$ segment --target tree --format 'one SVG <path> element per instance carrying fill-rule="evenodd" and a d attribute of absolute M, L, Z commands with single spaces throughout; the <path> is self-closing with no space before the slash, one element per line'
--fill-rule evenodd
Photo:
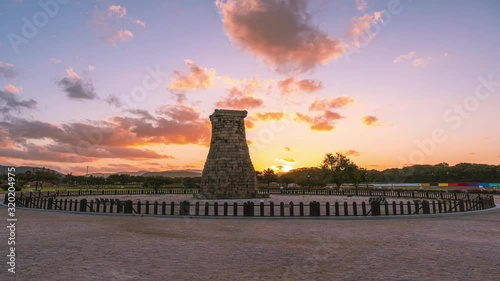
<path fill-rule="evenodd" d="M 366 169 L 360 167 L 353 163 L 349 163 L 347 166 L 346 170 L 347 174 L 347 177 L 351 183 L 356 187 L 354 188 L 358 188 L 360 183 L 364 181 L 366 182 L 367 173 Z"/>
<path fill-rule="evenodd" d="M 268 168 L 264 170 L 263 169 L 262 175 L 263 173 L 263 179 L 267 184 L 269 188 L 270 183 L 273 182 L 277 181 L 278 177 L 275 173 L 273 169 Z"/>
<path fill-rule="evenodd" d="M 320 166 L 323 172 L 326 179 L 336 184 L 337 188 L 340 188 L 341 185 L 348 180 L 348 174 L 347 169 L 348 171 L 349 165 L 353 164 L 349 158 L 339 153 L 334 154 L 329 153 L 325 155 L 325 156 L 321 165 Z"/>

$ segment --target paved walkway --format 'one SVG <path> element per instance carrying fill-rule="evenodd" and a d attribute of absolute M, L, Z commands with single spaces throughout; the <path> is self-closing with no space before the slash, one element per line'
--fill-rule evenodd
<path fill-rule="evenodd" d="M 500 280 L 500 209 L 464 215 L 413 219 L 361 220 L 327 220 L 189 219 L 161 217 L 150 217 L 106 216 L 18 209 L 16 235 L 16 275 L 6 272 L 6 250 L 2 250 L 3 256 L 0 268 L 0 280 L 485 280 Z M 7 249 L 7 227 L 1 227 L 1 249 Z M 6 207 L 0 207 L 0 213 L 7 214 Z"/>

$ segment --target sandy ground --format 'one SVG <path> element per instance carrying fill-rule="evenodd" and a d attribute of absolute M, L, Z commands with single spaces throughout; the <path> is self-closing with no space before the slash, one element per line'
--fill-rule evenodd
<path fill-rule="evenodd" d="M 449 216 L 427 218 L 367 219 L 346 220 L 276 219 L 240 218 L 236 219 L 149 217 L 114 215 L 95 215 L 26 209 L 17 209 L 16 248 L 16 274 L 8 274 L 6 265 L 7 235 L 6 227 L 0 228 L 3 261 L 0 267 L 0 280 L 500 280 L 500 209 Z M 1 218 L 5 218 L 6 208 L 0 207 Z"/>

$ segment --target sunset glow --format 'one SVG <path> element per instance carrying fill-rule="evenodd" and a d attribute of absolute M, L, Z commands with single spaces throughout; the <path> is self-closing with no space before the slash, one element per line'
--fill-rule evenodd
<path fill-rule="evenodd" d="M 500 1 L 284 1 L 203 1 L 67 1 L 66 5 L 58 2 L 46 9 L 35 1 L 1 1 L 0 50 L 0 165 L 42 166 L 73 174 L 98 173 L 203 169 L 211 138 L 210 114 L 217 108 L 247 110 L 246 133 L 253 164 L 256 170 L 288 171 L 295 168 L 318 166 L 326 153 L 342 152 L 364 169 L 378 169 L 445 162 L 453 165 L 462 162 L 500 164 L 500 71 L 498 47 L 500 43 Z M 45 13 L 46 22 L 36 13 Z"/>

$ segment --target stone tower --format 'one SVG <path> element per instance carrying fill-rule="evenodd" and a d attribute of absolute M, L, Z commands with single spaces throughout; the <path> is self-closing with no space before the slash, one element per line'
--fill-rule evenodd
<path fill-rule="evenodd" d="M 212 125 L 212 134 L 210 148 L 203 171 L 201 184 L 200 195 L 207 198 L 232 198 L 253 197 L 257 184 L 255 171 L 250 158 L 248 146 L 246 140 L 244 119 L 247 115 L 247 111 L 229 110 L 216 109 L 210 117 Z"/>

